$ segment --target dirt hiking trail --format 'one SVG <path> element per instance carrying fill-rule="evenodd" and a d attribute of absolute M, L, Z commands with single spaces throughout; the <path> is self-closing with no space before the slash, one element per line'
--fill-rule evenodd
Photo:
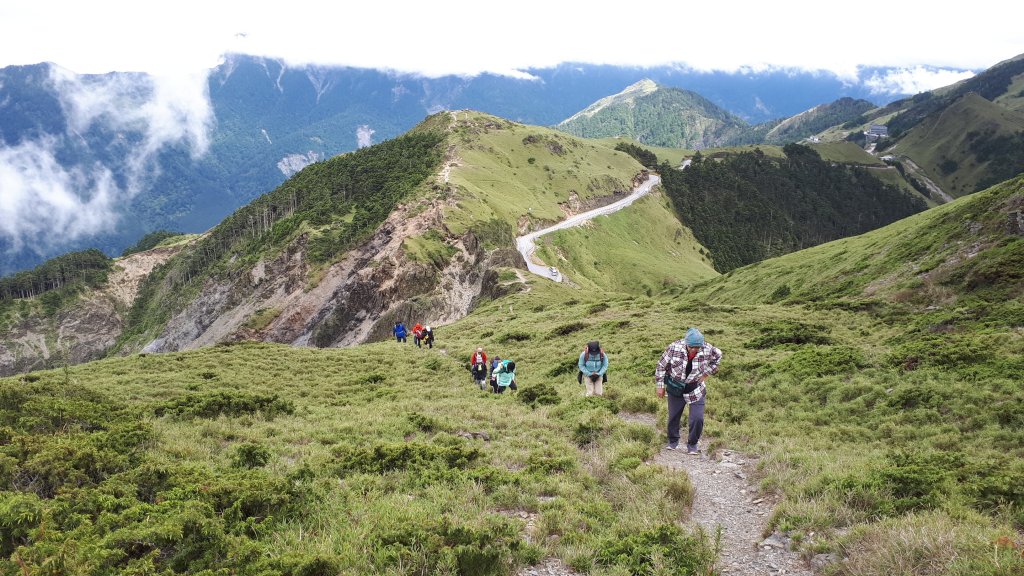
<path fill-rule="evenodd" d="M 721 551 L 716 568 L 723 574 L 733 576 L 791 575 L 810 576 L 814 574 L 797 553 L 789 550 L 790 542 L 783 534 L 775 533 L 765 538 L 763 535 L 776 503 L 772 496 L 761 493 L 757 485 L 748 481 L 755 468 L 754 459 L 727 450 L 708 458 L 703 451 L 699 456 L 688 455 L 685 450 L 670 450 L 663 448 L 654 458 L 654 462 L 671 469 L 687 471 L 694 489 L 694 500 L 689 523 L 700 525 L 712 539 L 721 526 Z M 625 420 L 654 427 L 657 425 L 655 416 L 646 414 L 619 414 Z"/>

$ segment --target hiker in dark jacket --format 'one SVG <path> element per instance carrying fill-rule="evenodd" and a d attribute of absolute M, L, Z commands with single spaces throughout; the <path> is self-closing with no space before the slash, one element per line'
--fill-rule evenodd
<path fill-rule="evenodd" d="M 485 383 L 488 371 L 487 355 L 482 347 L 478 347 L 471 357 L 470 363 L 472 376 L 475 382 L 481 390 L 485 390 Z"/>
<path fill-rule="evenodd" d="M 601 348 L 598 341 L 591 341 L 579 356 L 578 363 L 579 371 L 577 377 L 578 382 L 582 383 L 586 380 L 586 396 L 603 396 L 603 385 L 607 380 L 608 358 Z"/>
<path fill-rule="evenodd" d="M 434 329 L 430 326 L 426 326 L 423 330 L 423 334 L 422 339 L 423 343 L 432 349 L 434 341 Z"/>
<path fill-rule="evenodd" d="M 698 455 L 698 442 L 702 434 L 703 427 L 707 377 L 717 373 L 722 356 L 721 350 L 705 342 L 704 337 L 697 328 L 689 328 L 684 338 L 670 344 L 659 361 L 655 370 L 656 392 L 659 399 L 668 396 L 668 449 L 673 450 L 677 449 L 680 438 L 679 424 L 683 410 L 689 405 L 688 426 L 687 454 Z"/>
<path fill-rule="evenodd" d="M 402 322 L 397 322 L 393 329 L 393 333 L 398 343 L 406 343 L 407 333 L 406 328 Z"/>
<path fill-rule="evenodd" d="M 491 360 L 490 366 L 489 381 L 493 392 L 497 392 L 497 388 L 496 379 L 497 375 L 496 373 L 501 364 L 502 360 L 500 356 L 495 355 Z"/>

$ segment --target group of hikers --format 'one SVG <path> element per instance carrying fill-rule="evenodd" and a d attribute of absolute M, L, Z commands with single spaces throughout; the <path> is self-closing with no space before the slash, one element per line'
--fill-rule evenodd
<path fill-rule="evenodd" d="M 482 347 L 478 347 L 470 359 L 470 370 L 473 380 L 481 391 L 487 388 L 486 383 L 489 382 L 491 393 L 502 394 L 508 389 L 514 392 L 518 390 L 518 384 L 516 376 L 516 363 L 510 358 L 503 359 L 496 355 L 492 356 L 489 361 L 486 353 Z"/>
<path fill-rule="evenodd" d="M 515 372 L 516 366 L 513 360 L 495 355 L 488 361 L 488 356 L 481 346 L 470 356 L 470 371 L 474 381 L 481 390 L 486 390 L 486 382 L 490 383 L 491 392 L 501 394 L 508 388 L 514 392 L 519 390 Z M 588 343 L 580 355 L 577 364 L 578 368 L 577 381 L 582 384 L 586 380 L 586 396 L 603 395 L 603 385 L 607 380 L 608 358 L 597 340 Z"/>
<path fill-rule="evenodd" d="M 431 326 L 424 326 L 417 322 L 412 329 L 412 334 L 414 342 L 417 347 L 421 347 L 425 345 L 429 348 L 433 348 L 434 338 L 434 332 Z M 403 322 L 397 322 L 393 328 L 392 332 L 398 343 L 407 343 L 408 331 Z"/>
<path fill-rule="evenodd" d="M 688 405 L 686 451 L 690 455 L 699 455 L 698 444 L 703 432 L 707 377 L 717 373 L 722 356 L 721 350 L 706 342 L 703 335 L 697 328 L 690 327 L 684 337 L 669 344 L 658 361 L 654 374 L 656 394 L 658 398 L 667 398 L 668 409 L 667 432 L 669 450 L 677 450 L 681 439 L 680 424 L 683 413 Z M 494 355 L 490 359 L 482 347 L 478 347 L 471 355 L 469 365 L 473 380 L 480 390 L 486 390 L 489 382 L 490 393 L 501 394 L 508 390 L 517 391 L 516 363 L 511 359 Z M 585 386 L 584 396 L 603 396 L 610 360 L 597 340 L 587 343 L 577 359 L 577 382 Z M 432 348 L 433 332 L 429 326 L 424 327 L 417 323 L 413 330 L 414 340 L 419 347 L 422 341 Z M 398 342 L 405 343 L 406 329 L 402 323 L 397 323 L 393 331 Z"/>

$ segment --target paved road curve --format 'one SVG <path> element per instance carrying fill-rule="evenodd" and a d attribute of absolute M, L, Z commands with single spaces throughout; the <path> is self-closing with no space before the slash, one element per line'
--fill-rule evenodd
<path fill-rule="evenodd" d="M 557 282 L 562 282 L 562 274 L 555 269 L 548 267 L 535 257 L 536 247 L 536 239 L 548 233 L 577 226 L 598 216 L 611 214 L 628 206 L 652 190 L 654 186 L 660 184 L 661 180 L 659 176 L 651 174 L 644 182 L 637 186 L 631 194 L 625 198 L 608 205 L 575 215 L 557 224 L 516 238 L 517 249 L 526 261 L 529 271 L 533 273 Z"/>

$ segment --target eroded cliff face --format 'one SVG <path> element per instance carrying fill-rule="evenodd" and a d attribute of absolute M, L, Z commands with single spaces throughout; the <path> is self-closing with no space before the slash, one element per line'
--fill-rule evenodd
<path fill-rule="evenodd" d="M 364 244 L 346 254 L 343 259 L 323 269 L 313 268 L 307 258 L 307 237 L 301 236 L 278 255 L 257 263 L 252 269 L 232 280 L 208 281 L 187 307 L 169 321 L 162 333 L 144 348 L 147 353 L 190 349 L 227 341 L 258 340 L 305 346 L 344 346 L 386 338 L 396 320 L 440 325 L 452 322 L 468 314 L 480 298 L 497 296 L 501 291 L 494 268 L 498 266 L 525 266 L 512 249 L 487 253 L 472 234 L 451 238 L 442 220 L 443 200 L 438 199 L 398 208 Z M 443 268 L 409 258 L 402 242 L 431 230 L 439 230 L 455 253 Z"/>
<path fill-rule="evenodd" d="M 101 288 L 81 295 L 75 302 L 64 307 L 52 316 L 43 315 L 38 306 L 25 306 L 0 336 L 0 377 L 33 370 L 86 362 L 103 357 L 112 348 L 124 327 L 124 316 L 137 295 L 140 283 L 154 268 L 181 250 L 182 246 L 157 248 L 117 259 L 105 285 Z"/>

